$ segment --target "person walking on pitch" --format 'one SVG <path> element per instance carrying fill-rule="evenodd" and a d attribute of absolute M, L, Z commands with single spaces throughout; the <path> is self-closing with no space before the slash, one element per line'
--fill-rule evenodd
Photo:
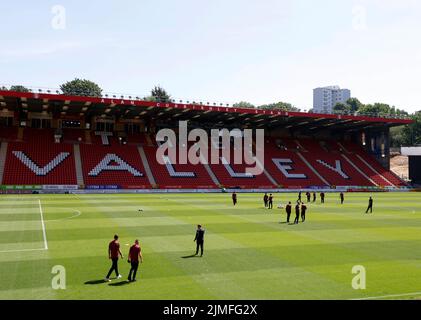
<path fill-rule="evenodd" d="M 320 193 L 321 203 L 324 204 L 325 197 L 325 193 L 323 192 Z"/>
<path fill-rule="evenodd" d="M 373 200 L 371 196 L 369 199 L 369 202 L 368 207 L 365 213 L 367 214 L 369 210 L 370 212 L 371 213 L 372 213 L 373 207 Z"/>
<path fill-rule="evenodd" d="M 316 202 L 316 192 L 313 192 L 313 202 Z"/>
<path fill-rule="evenodd" d="M 274 195 L 270 194 L 268 200 L 268 209 L 273 209 L 273 196 Z"/>
<path fill-rule="evenodd" d="M 344 202 L 344 194 L 342 191 L 340 194 L 340 199 L 342 205 Z"/>
<path fill-rule="evenodd" d="M 294 224 L 298 224 L 299 223 L 300 211 L 300 202 L 297 201 L 297 203 L 295 207 L 295 212 L 296 216 L 294 222 Z"/>
<path fill-rule="evenodd" d="M 114 235 L 114 240 L 113 240 L 109 243 L 108 252 L 109 257 L 112 261 L 112 265 L 105 279 L 105 281 L 111 281 L 110 276 L 113 271 L 115 271 L 117 279 L 123 277 L 119 274 L 118 269 L 118 263 L 119 255 L 122 259 L 124 257 L 123 256 L 120 250 L 120 245 L 118 241 L 118 235 Z"/>
<path fill-rule="evenodd" d="M 199 246 L 201 251 L 201 256 L 203 256 L 204 246 L 204 237 L 205 231 L 200 224 L 197 226 L 196 235 L 194 240 L 196 243 L 196 254 L 194 255 L 198 255 L 199 251 Z"/>
<path fill-rule="evenodd" d="M 232 199 L 234 207 L 237 203 L 237 195 L 235 191 L 232 195 Z"/>
<path fill-rule="evenodd" d="M 311 202 L 311 195 L 309 191 L 306 192 L 307 201 L 308 203 Z"/>
<path fill-rule="evenodd" d="M 143 259 L 140 246 L 138 241 L 136 238 L 134 245 L 131 246 L 129 250 L 128 259 L 128 263 L 132 264 L 131 265 L 131 268 L 129 272 L 128 281 L 131 282 L 135 282 L 136 280 L 136 274 L 138 269 L 139 263 L 143 263 Z"/>
<path fill-rule="evenodd" d="M 302 222 L 305 222 L 306 217 L 306 213 L 307 207 L 305 204 L 306 203 L 302 203 L 301 208 L 301 214 Z"/>
<path fill-rule="evenodd" d="M 264 203 L 264 207 L 267 208 L 268 206 L 268 196 L 266 192 L 263 198 Z"/>
<path fill-rule="evenodd" d="M 286 206 L 285 210 L 287 215 L 287 223 L 290 223 L 290 218 L 292 210 L 292 206 L 290 201 Z"/>

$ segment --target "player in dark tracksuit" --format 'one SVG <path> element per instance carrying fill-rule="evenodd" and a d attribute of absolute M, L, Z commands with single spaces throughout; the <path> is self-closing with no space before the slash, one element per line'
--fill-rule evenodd
<path fill-rule="evenodd" d="M 268 207 L 269 209 L 273 209 L 273 196 L 274 195 L 270 194 L 268 200 Z"/>
<path fill-rule="evenodd" d="M 323 192 L 320 193 L 321 203 L 324 203 L 325 197 L 325 193 Z"/>
<path fill-rule="evenodd" d="M 129 272 L 128 281 L 131 282 L 135 282 L 136 280 L 136 276 L 139 264 L 139 262 L 142 263 L 143 261 L 143 257 L 141 251 L 140 244 L 139 246 L 139 242 L 136 238 L 135 243 L 135 244 L 131 246 L 129 251 L 128 258 L 128 264 L 129 262 L 131 264 L 131 268 Z"/>
<path fill-rule="evenodd" d="M 232 199 L 234 207 L 237 203 L 237 194 L 234 192 L 232 195 Z"/>
<path fill-rule="evenodd" d="M 268 206 L 268 196 L 266 192 L 263 198 L 265 208 L 269 207 Z"/>
<path fill-rule="evenodd" d="M 290 218 L 292 210 L 292 206 L 290 201 L 286 206 L 285 211 L 286 209 L 287 219 L 287 223 L 290 223 Z"/>
<path fill-rule="evenodd" d="M 301 201 L 302 199 L 302 193 L 300 190 L 298 197 L 298 201 Z"/>
<path fill-rule="evenodd" d="M 296 216 L 294 222 L 294 224 L 298 224 L 299 223 L 300 211 L 300 204 L 297 200 L 297 203 L 295 207 L 295 212 Z"/>
<path fill-rule="evenodd" d="M 340 194 L 341 205 L 342 204 L 344 203 L 344 195 L 342 191 Z"/>
<path fill-rule="evenodd" d="M 307 202 L 310 202 L 311 200 L 311 196 L 310 192 L 306 192 Z"/>
<path fill-rule="evenodd" d="M 302 203 L 301 208 L 301 214 L 302 222 L 305 222 L 306 214 L 307 207 L 306 206 L 304 203 Z"/>
<path fill-rule="evenodd" d="M 370 213 L 372 213 L 373 207 L 373 200 L 371 196 L 369 199 L 369 202 L 368 207 L 365 213 L 367 214 L 370 209 Z"/>
<path fill-rule="evenodd" d="M 108 248 L 109 259 L 112 260 L 112 265 L 106 277 L 105 276 L 105 281 L 111 281 L 110 279 L 110 275 L 111 275 L 114 270 L 118 279 L 122 277 L 119 273 L 118 268 L 118 263 L 119 255 L 122 259 L 124 257 L 123 256 L 120 250 L 120 245 L 118 241 L 118 235 L 114 235 L 114 240 L 109 243 L 109 250 Z"/>
<path fill-rule="evenodd" d="M 198 255 L 199 250 L 199 246 L 201 250 L 201 256 L 203 256 L 204 238 L 205 231 L 200 224 L 199 226 L 198 224 L 196 234 L 194 241 L 196 242 L 196 254 L 194 255 Z"/>
<path fill-rule="evenodd" d="M 316 192 L 313 192 L 313 202 L 316 202 Z"/>

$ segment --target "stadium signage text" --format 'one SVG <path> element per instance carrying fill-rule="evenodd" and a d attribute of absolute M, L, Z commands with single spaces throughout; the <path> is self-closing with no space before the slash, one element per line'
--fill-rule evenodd
<path fill-rule="evenodd" d="M 231 178 L 251 179 L 264 172 L 264 161 L 263 148 L 258 147 L 262 144 L 261 137 L 257 139 L 256 156 L 252 155 L 252 145 L 250 135 L 244 140 L 245 149 L 244 154 L 245 160 L 243 164 L 242 160 L 242 152 L 243 142 L 241 138 L 242 131 L 214 130 L 222 134 L 222 144 L 219 140 L 220 136 L 216 134 L 213 138 L 211 152 L 214 153 L 212 159 L 211 164 L 222 164 Z M 169 176 L 176 178 L 192 178 L 196 177 L 196 173 L 191 171 L 177 171 L 175 165 L 187 160 L 192 164 L 209 164 L 207 156 L 208 152 L 207 140 L 202 137 L 200 142 L 196 142 L 188 151 L 186 146 L 188 145 L 186 137 L 178 139 L 183 144 L 180 148 L 182 161 L 177 163 L 177 155 L 176 138 L 174 133 L 166 133 L 167 137 L 157 150 L 156 155 L 158 162 L 166 167 Z M 89 177 L 99 177 L 104 172 L 125 172 L 130 174 L 135 177 L 144 178 L 144 174 L 136 163 L 130 163 L 124 160 L 122 156 L 115 153 L 106 153 L 102 157 L 87 173 Z M 23 165 L 38 177 L 46 177 L 50 174 L 59 169 L 70 156 L 70 152 L 60 152 L 49 162 L 43 166 L 39 166 L 36 162 L 31 159 L 31 155 L 22 151 L 12 151 L 12 153 Z M 272 162 L 283 176 L 287 179 L 291 179 L 304 181 L 310 179 L 306 174 L 298 172 L 293 160 L 289 158 L 271 158 Z M 345 180 L 350 180 L 349 176 L 343 169 L 341 160 L 335 159 L 328 162 L 316 159 L 315 162 L 336 174 L 341 178 Z M 254 168 L 249 167 L 235 170 L 230 159 L 230 139 L 234 134 L 234 164 L 241 164 L 245 165 L 254 164 Z M 188 141 L 196 141 L 191 139 L 192 131 L 188 137 Z M 73 189 L 74 187 L 65 186 L 64 188 Z M 120 186 L 114 186 L 111 188 L 120 188 Z M 193 138 L 198 137 L 193 134 Z"/>
<path fill-rule="evenodd" d="M 171 129 L 161 129 L 156 136 L 156 140 L 160 145 L 156 153 L 156 159 L 158 163 L 162 165 L 175 164 L 190 164 L 194 165 L 201 164 L 223 164 L 231 176 L 239 178 L 248 178 L 264 173 L 264 129 L 259 129 L 255 130 L 255 141 L 253 141 L 253 129 L 247 129 L 243 130 L 237 129 L 230 130 L 226 129 L 211 129 L 211 138 L 206 131 L 202 129 L 194 129 L 188 132 L 187 121 L 180 121 L 178 129 L 178 138 L 175 131 Z M 232 151 L 234 156 L 234 164 L 247 166 L 244 173 L 235 173 L 231 165 L 231 155 Z M 189 149 L 189 142 L 194 143 Z M 209 148 L 210 150 L 210 160 L 209 157 Z M 209 141 L 211 142 L 210 148 Z"/>

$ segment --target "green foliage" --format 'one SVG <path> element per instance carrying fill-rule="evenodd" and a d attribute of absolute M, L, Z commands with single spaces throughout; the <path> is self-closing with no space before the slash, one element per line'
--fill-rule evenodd
<path fill-rule="evenodd" d="M 404 145 L 413 146 L 417 145 L 421 145 L 421 111 L 419 111 L 410 117 L 415 121 L 411 124 L 404 127 L 402 131 L 405 138 L 404 143 Z"/>
<path fill-rule="evenodd" d="M 170 102 L 171 98 L 171 97 L 166 91 L 166 90 L 159 86 L 155 86 L 151 91 L 151 95 L 150 97 L 146 97 L 146 99 L 151 99 L 146 101 L 166 102 Z"/>
<path fill-rule="evenodd" d="M 394 127 L 390 129 L 390 146 L 393 147 L 399 147 L 407 145 L 408 143 L 407 137 L 405 133 L 404 132 L 405 127 L 403 126 L 399 126 L 401 127 Z"/>
<path fill-rule="evenodd" d="M 341 103 L 339 103 L 335 105 L 333 109 L 334 113 L 347 114 L 349 114 L 351 111 L 351 107 L 347 104 Z"/>
<path fill-rule="evenodd" d="M 60 88 L 65 95 L 82 96 L 97 97 L 101 97 L 102 95 L 102 90 L 99 86 L 99 85 L 91 81 L 84 79 L 79 79 L 77 78 L 73 80 L 61 85 Z"/>
<path fill-rule="evenodd" d="M 284 102 L 276 102 L 278 103 L 274 103 L 262 105 L 257 108 L 261 109 L 272 110 L 293 111 L 299 111 L 301 110 L 297 108 L 292 105 L 292 104 Z"/>
<path fill-rule="evenodd" d="M 234 104 L 233 103 L 233 107 L 238 108 L 254 108 L 256 107 L 252 104 L 248 102 L 242 101 L 239 102 Z"/>
<path fill-rule="evenodd" d="M 11 86 L 9 90 L 12 91 L 21 92 L 23 92 L 26 93 L 31 91 L 27 88 L 21 85 L 14 85 L 12 86 Z"/>
<path fill-rule="evenodd" d="M 144 101 L 157 102 L 157 99 L 153 96 L 150 95 L 143 98 Z"/>
<path fill-rule="evenodd" d="M 354 112 L 353 113 L 359 110 L 363 105 L 357 98 L 349 98 L 346 103 L 350 108 L 350 112 Z"/>
<path fill-rule="evenodd" d="M 359 108 L 358 112 L 362 114 L 370 114 L 380 116 L 408 116 L 407 112 L 403 110 L 397 109 L 393 106 L 391 107 L 390 105 L 383 103 L 376 103 L 372 104 L 363 105 Z"/>

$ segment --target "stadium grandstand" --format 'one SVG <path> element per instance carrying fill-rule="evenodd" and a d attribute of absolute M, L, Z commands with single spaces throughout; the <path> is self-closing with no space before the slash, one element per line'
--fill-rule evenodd
<path fill-rule="evenodd" d="M 95 192 L 109 190 L 123 190 L 128 192 L 163 191 L 218 191 L 232 189 L 243 191 L 261 191 L 266 190 L 287 191 L 307 189 L 382 190 L 401 190 L 411 187 L 389 170 L 389 128 L 412 123 L 409 119 L 372 116 L 323 114 L 240 108 L 219 104 L 183 101 L 159 102 L 146 101 L 128 96 L 109 96 L 99 97 L 65 96 L 59 92 L 53 93 L 39 90 L 35 92 L 0 91 L 0 192 Z M 213 164 L 174 164 L 167 160 L 165 164 L 159 164 L 156 158 L 156 151 L 159 146 L 155 139 L 156 132 L 163 128 L 177 129 L 179 121 L 188 121 L 189 129 L 200 128 L 207 130 L 222 128 L 233 129 L 265 129 L 265 148 L 264 172 L 260 175 L 244 174 L 246 165 L 229 163 Z"/>

